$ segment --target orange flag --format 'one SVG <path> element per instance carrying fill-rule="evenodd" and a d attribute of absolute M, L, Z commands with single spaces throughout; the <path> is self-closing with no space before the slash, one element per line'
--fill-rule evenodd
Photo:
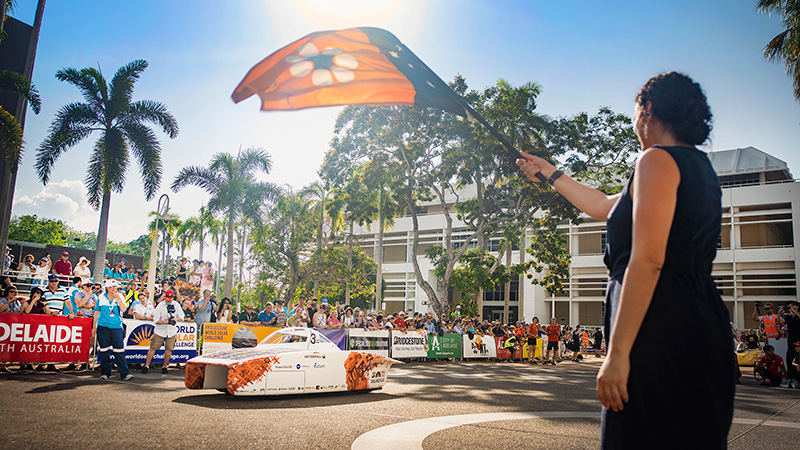
<path fill-rule="evenodd" d="M 232 98 L 237 104 L 255 94 L 261 97 L 261 110 L 290 110 L 324 106 L 357 104 L 366 105 L 412 105 L 438 108 L 461 116 L 470 117 L 472 111 L 458 95 L 391 33 L 380 28 L 362 27 L 312 33 L 278 50 L 254 66 L 235 89 Z"/>

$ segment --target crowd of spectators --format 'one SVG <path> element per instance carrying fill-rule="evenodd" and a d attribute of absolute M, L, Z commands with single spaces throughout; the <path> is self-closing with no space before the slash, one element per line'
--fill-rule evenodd
<path fill-rule="evenodd" d="M 435 318 L 432 312 L 423 313 L 410 310 L 388 313 L 381 311 L 368 311 L 348 305 L 321 303 L 315 298 L 308 300 L 302 296 L 291 306 L 281 299 L 266 303 L 262 311 L 257 311 L 254 304 L 246 304 L 238 314 L 229 298 L 218 299 L 213 292 L 214 269 L 210 262 L 180 258 L 175 276 L 162 279 L 157 268 L 155 292 L 151 294 L 146 288 L 148 270 L 136 270 L 123 259 L 109 265 L 107 260 L 103 280 L 117 280 L 115 295 L 120 295 L 121 316 L 153 322 L 159 332 L 153 342 L 171 351 L 174 345 L 175 329 L 171 321 L 194 321 L 201 332 L 204 323 L 236 323 L 248 326 L 338 328 L 360 328 L 366 330 L 416 330 L 430 334 L 451 333 L 505 338 L 506 347 L 513 350 L 525 343 L 534 347 L 542 339 L 543 354 L 541 359 L 529 354 L 528 363 L 554 364 L 562 360 L 580 361 L 591 352 L 599 359 L 605 348 L 602 328 L 560 325 L 553 318 L 548 325 L 541 325 L 535 316 L 530 324 L 520 321 L 512 324 L 475 317 L 462 317 L 459 305 L 449 318 Z M 107 298 L 108 292 L 102 281 L 92 282 L 89 260 L 82 256 L 73 267 L 66 250 L 54 263 L 47 254 L 36 263 L 33 255 L 27 253 L 17 265 L 7 250 L 4 275 L 0 281 L 0 313 L 44 314 L 94 318 L 100 298 Z M 762 374 L 765 385 L 777 385 L 783 380 L 800 382 L 797 368 L 800 364 L 800 303 L 792 301 L 776 310 L 772 303 L 764 303 L 764 314 L 756 307 L 752 318 L 760 323 L 760 328 L 743 331 L 740 337 L 742 347 L 757 349 L 763 346 L 765 354 L 755 366 Z M 786 338 L 789 344 L 785 360 L 775 353 L 770 342 Z M 181 291 L 187 287 L 192 294 L 185 298 Z M 149 370 L 151 355 L 144 366 L 144 371 Z M 49 365 L 38 370 L 53 370 L 53 365 Z M 789 368 L 781 373 L 778 366 Z"/>

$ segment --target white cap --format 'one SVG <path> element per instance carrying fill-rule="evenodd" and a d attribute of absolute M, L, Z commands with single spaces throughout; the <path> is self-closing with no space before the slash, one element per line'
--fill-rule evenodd
<path fill-rule="evenodd" d="M 108 279 L 104 282 L 103 287 L 106 288 L 113 287 L 117 288 L 120 286 L 118 281 L 115 279 Z"/>

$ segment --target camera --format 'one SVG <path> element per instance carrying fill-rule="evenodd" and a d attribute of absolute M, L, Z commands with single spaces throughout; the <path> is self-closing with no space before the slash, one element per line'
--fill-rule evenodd
<path fill-rule="evenodd" d="M 168 320 L 169 325 L 174 325 L 176 324 L 176 320 L 174 319 L 173 315 L 175 312 L 175 306 L 171 304 L 167 305 L 166 306 L 167 311 L 170 316 L 169 322 Z"/>
<path fill-rule="evenodd" d="M 759 307 L 763 306 L 763 303 L 761 302 L 755 302 L 755 306 Z"/>

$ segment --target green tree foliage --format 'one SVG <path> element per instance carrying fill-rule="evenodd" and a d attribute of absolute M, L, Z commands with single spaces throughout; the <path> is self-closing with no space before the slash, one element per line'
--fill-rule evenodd
<path fill-rule="evenodd" d="M 57 220 L 45 218 L 40 218 L 35 215 L 13 216 L 9 226 L 9 232 L 8 239 L 50 245 L 67 245 L 67 239 L 68 227 L 61 220 Z"/>
<path fill-rule="evenodd" d="M 74 229 L 60 220 L 40 218 L 35 215 L 12 216 L 8 239 L 50 245 L 57 245 L 90 250 L 95 249 L 97 237 L 94 232 L 86 232 Z M 149 240 L 145 234 L 127 243 L 121 243 L 109 241 L 106 249 L 111 252 L 145 256 L 149 249 Z"/>
<path fill-rule="evenodd" d="M 315 252 L 305 261 L 301 264 L 300 273 L 300 285 L 307 280 L 319 280 L 318 298 L 327 295 L 331 304 L 339 303 L 368 308 L 368 303 L 374 295 L 375 287 L 376 262 L 365 253 L 361 248 L 356 246 L 352 249 L 350 269 L 348 269 L 348 249 L 343 247 L 330 247 Z M 350 298 L 345 297 L 346 286 L 350 286 Z"/>
<path fill-rule="evenodd" d="M 565 246 L 556 251 L 549 243 L 557 240 L 555 227 L 550 225 L 564 220 L 579 221 L 578 211 L 554 190 L 522 178 L 514 162 L 518 154 L 510 152 L 482 126 L 436 110 L 407 107 L 369 107 L 353 106 L 345 109 L 339 116 L 332 145 L 321 171 L 322 176 L 338 181 L 337 186 L 347 189 L 346 179 L 358 179 L 372 192 L 379 190 L 365 178 L 347 174 L 364 165 L 380 163 L 386 175 L 382 180 L 389 191 L 403 203 L 412 223 L 412 255 L 418 254 L 420 205 L 424 204 L 442 211 L 445 221 L 441 247 L 431 250 L 437 257 L 438 289 L 430 285 L 422 274 L 417 258 L 411 258 L 417 280 L 437 314 L 447 317 L 451 305 L 448 294 L 456 268 L 468 248 L 477 245 L 482 256 L 488 238 L 501 236 L 500 255 L 517 242 L 527 228 L 535 228 L 533 252 L 543 259 L 537 264 L 501 268 L 507 276 L 527 270 L 542 270 L 546 273 L 540 282 L 551 283 L 569 264 Z M 482 92 L 470 91 L 464 78 L 457 77 L 450 86 L 503 134 L 515 148 L 554 161 L 562 159 L 577 170 L 577 175 L 600 180 L 608 187 L 622 177 L 614 164 L 626 161 L 636 142 L 628 119 L 605 109 L 595 118 L 583 117 L 554 121 L 536 112 L 536 99 L 542 88 L 534 82 L 515 87 L 502 79 Z M 453 242 L 454 223 L 456 219 L 467 225 L 468 234 Z M 497 257 L 487 269 L 493 275 L 503 266 Z M 469 188 L 475 188 L 475 194 L 465 195 Z"/>
<path fill-rule="evenodd" d="M 553 121 L 550 131 L 547 136 L 547 146 L 564 161 L 569 172 L 580 181 L 586 182 L 604 192 L 610 194 L 618 192 L 633 170 L 633 166 L 630 162 L 631 156 L 637 152 L 640 146 L 633 130 L 631 117 L 622 114 L 614 113 L 609 107 L 601 107 L 596 115 L 590 116 L 586 113 L 581 113 L 569 118 L 563 118 Z"/>
<path fill-rule="evenodd" d="M 289 191 L 279 197 L 268 214 L 264 223 L 254 227 L 251 237 L 255 268 L 265 273 L 266 279 L 274 280 L 283 286 L 285 300 L 289 301 L 294 297 L 300 282 L 300 268 L 302 259 L 311 252 L 316 235 L 317 225 L 313 211 L 313 202 L 303 194 Z"/>
<path fill-rule="evenodd" d="M 793 83 L 793 92 L 796 99 L 800 102 L 800 6 L 796 0 L 757 0 L 757 8 L 761 13 L 770 14 L 774 13 L 779 16 L 785 29 L 771 40 L 764 49 L 764 57 L 771 62 L 782 60 Z"/>
<path fill-rule="evenodd" d="M 35 169 L 40 180 L 46 185 L 56 161 L 65 152 L 94 133 L 100 133 L 88 162 L 88 170 L 85 180 L 88 193 L 88 202 L 95 209 L 100 209 L 100 219 L 93 273 L 103 273 L 107 244 L 108 220 L 111 192 L 121 192 L 125 184 L 126 173 L 132 157 L 137 161 L 146 200 L 152 199 L 160 186 L 162 171 L 160 142 L 149 125 L 159 126 L 171 139 L 178 135 L 177 121 L 162 103 L 148 100 L 133 101 L 133 86 L 148 65 L 145 60 L 135 60 L 119 69 L 109 84 L 99 69 L 87 68 L 79 70 L 72 68 L 58 70 L 56 78 L 74 85 L 81 93 L 85 102 L 74 102 L 61 107 L 51 125 L 47 136 L 37 150 Z"/>

